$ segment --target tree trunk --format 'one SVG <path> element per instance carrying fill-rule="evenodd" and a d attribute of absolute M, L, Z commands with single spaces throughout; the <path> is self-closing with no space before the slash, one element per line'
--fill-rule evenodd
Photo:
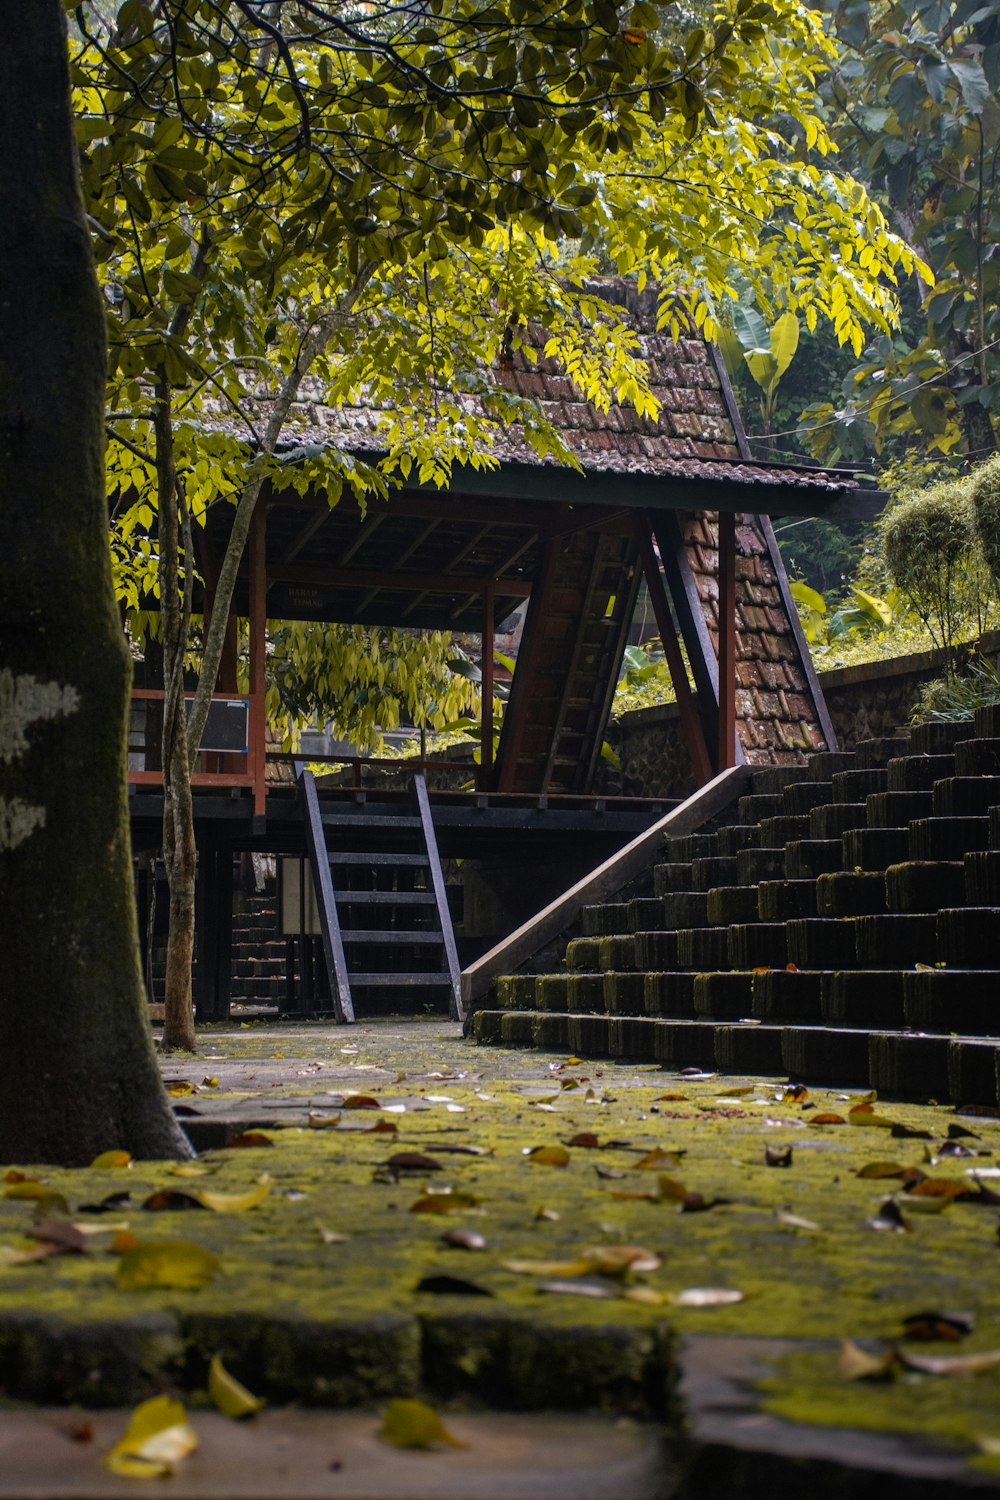
<path fill-rule="evenodd" d="M 70 109 L 65 25 L 61 0 L 35 0 L 28 21 L 22 7 L 0 4 L 0 375 L 0 891 L 0 1161 L 84 1163 L 106 1148 L 125 1148 L 138 1157 L 183 1157 L 192 1153 L 171 1112 L 157 1069 L 140 969 L 125 790 L 126 740 L 130 663 L 114 604 L 107 539 L 103 406 L 105 367 L 103 314 L 80 197 Z"/>

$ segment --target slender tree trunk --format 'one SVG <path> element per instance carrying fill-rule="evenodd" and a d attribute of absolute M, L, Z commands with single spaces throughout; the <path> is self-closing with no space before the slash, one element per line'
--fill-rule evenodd
<path fill-rule="evenodd" d="M 141 975 L 125 793 L 126 731 L 131 666 L 114 605 L 107 540 L 103 427 L 105 360 L 103 314 L 80 197 L 70 109 L 65 25 L 61 0 L 34 0 L 27 17 L 23 7 L 0 4 L 0 470 L 0 1001 L 0 1160 L 81 1163 L 114 1146 L 144 1157 L 181 1157 L 192 1153 L 173 1116 L 156 1065 Z"/>
<path fill-rule="evenodd" d="M 183 593 L 179 516 L 181 498 L 174 461 L 170 387 L 164 374 L 158 380 L 155 419 L 159 541 L 159 575 L 165 688 L 162 751 L 164 790 L 163 850 L 170 893 L 164 998 L 163 1050 L 196 1050 L 192 987 L 196 865 L 196 848 L 184 688 L 184 662 L 189 639 L 192 572 L 189 526 L 184 525 Z"/>

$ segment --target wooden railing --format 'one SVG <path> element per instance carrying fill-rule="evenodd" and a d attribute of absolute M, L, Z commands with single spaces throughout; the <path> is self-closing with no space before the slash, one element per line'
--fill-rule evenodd
<path fill-rule="evenodd" d="M 215 770 L 198 769 L 192 775 L 192 785 L 196 787 L 213 787 L 221 789 L 246 788 L 253 792 L 255 811 L 263 812 L 265 793 L 265 772 L 266 760 L 263 745 L 256 745 L 251 731 L 246 752 L 209 750 L 200 753 L 200 760 L 214 759 L 218 764 Z M 138 786 L 163 786 L 163 769 L 129 769 L 127 774 L 128 784 Z M 165 695 L 162 689 L 134 688 L 131 695 L 133 700 L 141 702 L 163 702 Z M 231 701 L 242 694 L 213 693 L 212 700 Z M 139 749 L 130 745 L 129 754 L 146 753 L 150 747 L 144 745 Z M 193 700 L 194 694 L 186 692 L 185 697 L 188 701 Z M 238 769 L 232 762 L 239 762 Z"/>

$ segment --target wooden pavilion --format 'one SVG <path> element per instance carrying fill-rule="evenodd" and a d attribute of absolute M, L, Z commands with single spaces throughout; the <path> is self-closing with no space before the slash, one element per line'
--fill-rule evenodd
<path fill-rule="evenodd" d="M 268 780 L 265 705 L 266 620 L 285 619 L 444 629 L 481 634 L 484 714 L 475 791 L 422 793 L 422 833 L 439 853 L 468 857 L 490 847 L 523 864 L 531 839 L 560 844 L 582 860 L 601 858 L 654 819 L 661 804 L 592 796 L 595 772 L 640 585 L 645 582 L 673 680 L 695 785 L 736 763 L 795 764 L 813 750 L 836 746 L 771 527 L 771 516 L 836 514 L 850 508 L 857 486 L 852 473 L 753 461 L 724 369 L 712 349 L 696 339 L 673 340 L 655 329 L 655 296 L 609 282 L 603 294 L 622 307 L 635 326 L 661 409 L 655 422 L 619 405 L 602 414 L 550 359 L 515 356 L 495 379 L 540 404 L 579 460 L 579 471 L 537 458 L 517 427 L 497 434 L 495 470 L 457 469 L 447 491 L 415 484 L 365 509 L 347 495 L 332 509 L 323 493 L 266 492 L 258 507 L 236 590 L 213 734 L 195 777 L 202 892 L 200 1007 L 205 1016 L 228 1012 L 226 930 L 234 849 L 310 854 L 334 1012 L 349 1019 L 351 986 L 337 911 L 346 905 L 331 883 L 336 795 L 306 780 L 297 789 Z M 379 455 L 377 411 L 309 407 L 295 429 L 296 444 L 335 443 L 369 459 Z M 524 629 L 496 758 L 491 718 L 494 630 L 526 600 Z M 157 770 L 131 769 L 134 838 L 139 849 L 155 846 L 161 805 Z M 208 610 L 232 511 L 213 507 L 199 539 Z M 353 829 L 351 857 L 390 856 L 386 814 L 374 814 L 374 795 L 354 790 L 352 806 L 364 802 L 373 827 Z M 236 617 L 249 620 L 250 693 L 241 699 L 236 680 Z M 246 703 L 246 737 L 233 739 L 224 710 Z M 453 997 L 458 987 L 453 950 L 449 968 Z"/>

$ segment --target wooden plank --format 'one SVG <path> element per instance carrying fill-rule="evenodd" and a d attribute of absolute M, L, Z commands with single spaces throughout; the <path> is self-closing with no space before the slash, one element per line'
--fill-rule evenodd
<path fill-rule="evenodd" d="M 277 564 L 272 565 L 268 575 L 270 583 L 285 583 L 347 589 L 356 591 L 373 589 L 377 592 L 409 592 L 415 590 L 431 594 L 480 596 L 488 583 L 493 583 L 498 594 L 525 599 L 530 594 L 531 582 L 523 577 L 503 577 L 451 574 L 444 572 L 433 574 L 403 571 L 397 572 L 362 569 L 323 568 Z"/>
<path fill-rule="evenodd" d="M 578 780 L 583 787 L 590 788 L 593 784 L 608 722 L 611 716 L 618 677 L 635 611 L 641 580 L 641 571 L 637 563 L 634 538 L 630 536 L 628 554 L 622 559 L 620 581 L 616 596 L 617 624 L 613 641 L 607 643 L 603 679 L 594 686 L 600 690 L 600 698 L 594 705 L 595 720 L 591 723 L 589 744 L 582 747 L 587 759 L 585 774 Z"/>
<path fill-rule="evenodd" d="M 515 972 L 518 967 L 567 928 L 575 920 L 583 906 L 606 900 L 648 869 L 666 836 L 687 836 L 734 802 L 749 784 L 750 769 L 741 765 L 725 770 L 599 865 L 464 971 L 461 977 L 463 1005 L 467 1008 L 485 993 L 490 983 L 497 975 Z"/>
<path fill-rule="evenodd" d="M 686 546 L 677 517 L 672 515 L 653 515 L 653 527 L 665 576 L 674 605 L 693 674 L 704 735 L 714 761 L 717 739 L 718 691 L 718 663 L 696 584 L 691 569 Z"/>
<path fill-rule="evenodd" d="M 719 699 L 717 765 L 722 770 L 736 763 L 737 755 L 735 701 L 736 679 L 736 516 L 731 513 L 720 513 L 718 517 L 718 608 L 719 630 L 718 663 Z"/>
<path fill-rule="evenodd" d="M 298 778 L 302 799 L 306 836 L 321 922 L 324 950 L 335 1016 L 339 1023 L 352 1023 L 355 1019 L 346 959 L 341 934 L 327 848 L 314 777 L 310 771 L 302 769 Z"/>
<path fill-rule="evenodd" d="M 501 733 L 495 778 L 496 788 L 503 793 L 513 791 L 528 714 L 530 710 L 540 656 L 544 648 L 543 631 L 560 559 L 561 544 L 557 538 L 546 537 L 540 558 L 534 586 L 531 592 L 507 708 Z"/>
<path fill-rule="evenodd" d="M 766 515 L 758 515 L 757 520 L 768 546 L 770 559 L 796 644 L 801 664 L 817 714 L 818 723 L 828 750 L 838 750 L 837 737 L 803 629 L 796 604 L 791 594 L 788 577 L 770 520 Z"/>
<path fill-rule="evenodd" d="M 654 615 L 677 700 L 682 732 L 697 783 L 703 786 L 713 775 L 711 756 L 708 749 L 694 696 L 692 692 L 657 558 L 653 546 L 648 515 L 636 516 L 635 527 L 641 562 Z"/>
<path fill-rule="evenodd" d="M 451 994 L 450 1011 L 453 1019 L 460 1021 L 464 1018 L 461 994 L 461 978 L 453 929 L 428 796 L 425 778 L 419 774 L 414 777 L 413 785 L 423 831 L 423 835 L 429 861 L 430 876 L 443 940 L 448 982 Z"/>
<path fill-rule="evenodd" d="M 493 760 L 494 712 L 493 706 L 494 690 L 494 606 L 495 596 L 494 587 L 491 583 L 486 589 L 483 598 L 483 625 L 481 639 L 481 730 L 479 774 L 477 780 L 480 791 L 488 792 L 492 783 Z"/>
<path fill-rule="evenodd" d="M 250 701 L 248 731 L 249 757 L 248 766 L 253 776 L 254 814 L 261 817 L 264 813 L 266 800 L 265 772 L 266 768 L 266 736 L 265 675 L 266 653 L 266 512 L 263 502 L 259 501 L 252 520 L 249 541 L 249 659 Z"/>

